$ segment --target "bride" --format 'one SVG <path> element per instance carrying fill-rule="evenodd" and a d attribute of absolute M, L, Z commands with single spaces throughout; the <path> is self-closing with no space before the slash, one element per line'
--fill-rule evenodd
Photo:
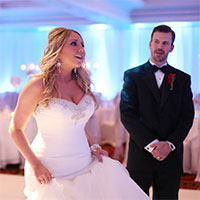
<path fill-rule="evenodd" d="M 90 78 L 87 72 L 82 66 L 85 56 L 84 43 L 80 34 L 76 31 L 60 27 L 52 30 L 48 36 L 48 44 L 44 51 L 44 55 L 41 60 L 41 73 L 30 80 L 23 89 L 19 97 L 17 105 L 10 126 L 10 133 L 17 147 L 26 159 L 25 170 L 25 194 L 28 200 L 131 200 L 145 200 L 149 198 L 130 177 L 126 169 L 117 161 L 107 157 L 107 153 L 98 144 L 94 144 L 85 129 L 85 125 L 97 107 L 97 103 L 94 95 L 90 89 Z M 32 113 L 36 119 L 38 127 L 38 132 L 31 146 L 24 134 L 24 129 Z"/>

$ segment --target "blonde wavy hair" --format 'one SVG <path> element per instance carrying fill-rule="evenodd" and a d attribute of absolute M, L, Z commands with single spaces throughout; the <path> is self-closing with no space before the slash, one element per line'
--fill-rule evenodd
<path fill-rule="evenodd" d="M 41 73 L 37 75 L 37 76 L 42 78 L 43 82 L 43 92 L 44 98 L 43 98 L 42 102 L 44 106 L 48 106 L 48 103 L 50 99 L 56 96 L 56 97 L 60 97 L 60 94 L 56 86 L 56 83 L 59 72 L 57 65 L 57 63 L 59 59 L 59 55 L 66 41 L 69 37 L 69 35 L 73 32 L 77 34 L 82 38 L 82 37 L 77 31 L 69 29 L 62 27 L 52 29 L 49 33 L 48 38 L 48 43 L 45 49 L 44 50 L 44 54 L 40 61 L 40 63 Z M 97 101 L 94 94 L 92 93 L 91 88 L 91 82 L 90 75 L 86 69 L 85 70 L 85 66 L 81 66 L 75 70 L 73 69 L 71 73 L 72 79 L 76 79 L 77 82 L 80 87 L 84 92 L 86 94 L 90 94 L 93 98 L 97 108 Z"/>

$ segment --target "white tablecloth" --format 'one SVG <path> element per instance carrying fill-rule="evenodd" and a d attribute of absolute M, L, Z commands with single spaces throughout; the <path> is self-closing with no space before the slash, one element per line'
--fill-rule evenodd
<path fill-rule="evenodd" d="M 192 127 L 189 133 L 184 142 L 184 155 L 183 164 L 184 172 L 186 173 L 193 174 L 197 174 L 196 180 L 200 181 L 200 111 L 196 110 L 195 111 L 195 116 Z"/>
<path fill-rule="evenodd" d="M 100 144 L 111 144 L 115 149 L 114 153 L 113 158 L 118 160 L 125 156 L 125 164 L 127 159 L 126 155 L 127 155 L 124 151 L 123 145 L 124 143 L 128 144 L 128 139 L 129 137 L 127 132 L 120 120 L 119 103 L 114 103 L 116 104 L 104 105 L 100 105 L 98 109 L 94 115 L 99 124 L 95 129 L 95 122 L 91 123 L 91 128 L 93 125 L 93 129 L 98 135 L 99 133 Z M 95 136 L 91 137 L 94 138 L 94 137 Z"/>
<path fill-rule="evenodd" d="M 101 144 L 101 133 L 100 120 L 98 116 L 98 115 L 95 114 L 97 113 L 94 113 L 86 125 L 86 129 L 89 135 L 92 139 L 94 143 Z"/>
<path fill-rule="evenodd" d="M 9 126 L 11 118 L 11 114 L 7 112 L 5 113 L 0 113 L 0 168 L 5 168 L 7 164 L 20 164 L 20 167 L 23 168 L 24 166 L 24 159 L 20 152 L 17 150 L 16 146 L 13 141 L 9 134 Z M 35 136 L 37 132 L 37 126 L 34 118 L 32 117 L 31 117 L 25 129 L 25 133 L 30 142 L 32 142 L 32 141 Z"/>
<path fill-rule="evenodd" d="M 11 117 L 9 116 L 11 115 L 5 115 L 1 113 L 0 116 L 0 168 L 2 168 L 6 167 L 7 164 L 16 164 L 20 163 L 20 155 L 18 151 L 9 134 L 8 130 L 10 122 Z"/>

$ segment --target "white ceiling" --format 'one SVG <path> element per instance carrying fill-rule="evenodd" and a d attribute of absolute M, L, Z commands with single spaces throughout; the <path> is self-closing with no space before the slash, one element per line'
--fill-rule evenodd
<path fill-rule="evenodd" d="M 50 25 L 75 25 L 99 23 L 108 23 L 112 24 L 142 22 L 178 21 L 200 21 L 200 0 L 0 0 L 0 27 L 5 26 L 27 26 Z"/>

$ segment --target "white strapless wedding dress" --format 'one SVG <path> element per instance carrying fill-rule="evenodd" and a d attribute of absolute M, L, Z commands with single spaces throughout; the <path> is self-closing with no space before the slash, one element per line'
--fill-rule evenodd
<path fill-rule="evenodd" d="M 25 168 L 25 194 L 28 200 L 145 200 L 149 198 L 129 176 L 127 171 L 119 162 L 108 157 L 103 157 L 103 163 L 98 162 L 98 160 L 92 156 L 90 150 L 84 130 L 85 125 L 93 113 L 95 108 L 94 101 L 90 95 L 85 95 L 77 105 L 72 102 L 58 98 L 51 99 L 48 107 L 38 106 L 35 112 L 35 116 L 39 131 L 31 146 L 36 155 L 55 177 L 49 184 L 39 184 L 36 179 L 30 166 L 26 161 Z"/>

